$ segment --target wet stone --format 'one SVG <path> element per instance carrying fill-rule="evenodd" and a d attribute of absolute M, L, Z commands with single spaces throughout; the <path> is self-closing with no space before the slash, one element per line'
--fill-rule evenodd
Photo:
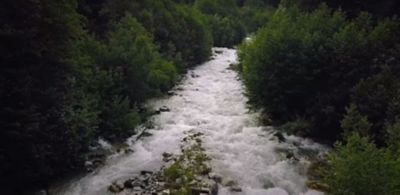
<path fill-rule="evenodd" d="M 191 77 L 193 78 L 197 78 L 200 77 L 200 76 L 194 73 L 191 73 Z"/>
<path fill-rule="evenodd" d="M 134 186 L 133 189 L 133 191 L 141 191 L 144 189 L 140 186 Z"/>
<path fill-rule="evenodd" d="M 228 187 L 232 186 L 237 185 L 237 182 L 236 182 L 232 180 L 229 180 L 225 182 L 224 181 L 223 185 Z"/>
<path fill-rule="evenodd" d="M 164 189 L 161 193 L 161 195 L 169 195 L 170 194 L 170 190 L 166 189 L 165 191 Z"/>
<path fill-rule="evenodd" d="M 143 170 L 139 173 L 142 175 L 150 175 L 154 173 L 151 171 Z"/>
<path fill-rule="evenodd" d="M 228 189 L 230 189 L 230 191 L 235 192 L 242 192 L 242 188 L 238 186 L 232 186 Z"/>
<path fill-rule="evenodd" d="M 222 177 L 214 173 L 209 173 L 209 178 L 213 180 L 218 183 L 221 183 L 222 181 Z"/>
<path fill-rule="evenodd" d="M 170 112 L 170 109 L 166 106 L 161 106 L 163 107 L 159 108 L 159 111 L 162 112 Z"/>
<path fill-rule="evenodd" d="M 161 155 L 163 156 L 163 161 L 166 162 L 172 161 L 174 158 L 173 154 L 165 152 Z"/>
<path fill-rule="evenodd" d="M 134 152 L 133 149 L 129 148 L 125 149 L 124 152 L 125 154 L 129 154 Z"/>
<path fill-rule="evenodd" d="M 133 188 L 132 182 L 134 181 L 132 180 L 126 180 L 124 183 L 124 187 L 127 188 Z"/>
<path fill-rule="evenodd" d="M 269 180 L 268 180 L 264 182 L 263 187 L 264 189 L 273 188 L 274 186 L 273 182 Z"/>
<path fill-rule="evenodd" d="M 277 132 L 273 135 L 277 138 L 278 138 L 278 141 L 281 142 L 285 142 L 286 140 L 286 139 L 282 133 L 281 132 Z"/>
<path fill-rule="evenodd" d="M 205 165 L 204 165 L 200 167 L 200 174 L 205 175 L 206 175 L 210 173 L 212 169 L 209 167 Z"/>
<path fill-rule="evenodd" d="M 122 191 L 123 191 L 123 187 L 117 184 L 118 183 L 114 183 L 110 185 L 108 189 L 110 192 L 114 193 L 118 193 Z"/>
<path fill-rule="evenodd" d="M 153 134 L 146 131 L 144 131 L 141 135 L 141 137 L 149 137 L 153 135 Z"/>

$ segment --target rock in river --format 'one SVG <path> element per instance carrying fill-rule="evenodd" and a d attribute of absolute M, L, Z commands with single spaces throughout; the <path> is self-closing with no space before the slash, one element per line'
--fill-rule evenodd
<path fill-rule="evenodd" d="M 124 188 L 116 183 L 114 183 L 110 185 L 108 189 L 110 192 L 114 193 L 118 193 L 122 191 L 123 189 Z"/>
<path fill-rule="evenodd" d="M 170 109 L 168 107 L 164 106 L 163 105 L 160 109 L 159 107 L 159 111 L 162 112 L 170 112 Z"/>

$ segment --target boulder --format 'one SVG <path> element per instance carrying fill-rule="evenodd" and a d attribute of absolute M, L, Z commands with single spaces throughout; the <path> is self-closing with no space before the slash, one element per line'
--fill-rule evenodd
<path fill-rule="evenodd" d="M 84 166 L 87 168 L 91 168 L 93 166 L 93 162 L 91 161 L 85 161 Z"/>
<path fill-rule="evenodd" d="M 96 158 L 98 159 L 93 159 L 92 161 L 94 169 L 95 168 L 96 168 L 100 166 L 104 163 L 104 159 L 102 159 Z"/>
<path fill-rule="evenodd" d="M 224 182 L 223 185 L 229 187 L 236 185 L 237 185 L 237 182 L 236 182 L 232 180 L 228 180 Z"/>
<path fill-rule="evenodd" d="M 133 180 L 131 179 L 129 179 L 124 182 L 124 187 L 127 188 L 133 188 L 133 183 L 132 185 Z"/>
<path fill-rule="evenodd" d="M 149 137 L 153 135 L 153 134 L 146 131 L 143 131 L 140 136 L 141 137 Z"/>
<path fill-rule="evenodd" d="M 209 195 L 210 193 L 210 189 L 206 188 L 191 188 L 190 190 L 190 194 L 193 195 L 205 195 L 203 194 Z"/>
<path fill-rule="evenodd" d="M 123 191 L 123 187 L 115 183 L 114 183 L 110 185 L 108 189 L 110 192 L 114 193 L 118 193 L 122 191 Z"/>
<path fill-rule="evenodd" d="M 323 192 L 327 192 L 329 190 L 329 186 L 323 183 L 316 181 L 307 181 L 306 186 L 311 189 Z"/>
<path fill-rule="evenodd" d="M 142 186 L 133 186 L 133 191 L 137 192 L 142 192 L 143 190 Z M 140 193 L 140 194 L 141 194 L 142 193 Z"/>
<path fill-rule="evenodd" d="M 196 138 L 195 141 L 198 143 L 202 143 L 202 140 L 200 138 Z"/>
<path fill-rule="evenodd" d="M 172 160 L 173 160 L 173 154 L 165 152 L 161 155 L 163 156 L 163 160 L 164 162 L 168 162 Z"/>
<path fill-rule="evenodd" d="M 170 194 L 170 190 L 168 189 L 164 190 L 161 192 L 161 195 L 169 195 Z"/>
<path fill-rule="evenodd" d="M 236 185 L 235 186 L 231 186 L 229 189 L 231 190 L 229 191 L 236 192 L 242 192 L 242 191 L 241 187 L 240 187 Z"/>
<path fill-rule="evenodd" d="M 277 138 L 278 138 L 278 141 L 281 142 L 285 142 L 286 140 L 286 139 L 282 133 L 281 132 L 277 132 L 273 135 Z"/>
<path fill-rule="evenodd" d="M 267 181 L 264 181 L 263 188 L 266 189 L 273 188 L 275 186 L 273 182 L 269 180 L 265 180 Z"/>
<path fill-rule="evenodd" d="M 193 78 L 197 78 L 200 77 L 200 76 L 194 73 L 191 73 L 191 77 Z"/>
<path fill-rule="evenodd" d="M 134 150 L 130 148 L 126 148 L 124 151 L 125 154 L 129 154 L 134 152 Z"/>
<path fill-rule="evenodd" d="M 222 181 L 222 177 L 214 173 L 209 173 L 209 178 L 213 180 L 218 183 L 221 183 Z"/>
<path fill-rule="evenodd" d="M 159 111 L 162 112 L 170 112 L 170 109 L 168 107 L 164 106 L 163 105 L 160 109 L 159 107 Z"/>
<path fill-rule="evenodd" d="M 218 193 L 218 183 L 213 180 L 208 179 L 204 179 L 203 182 L 204 186 L 207 187 L 210 195 L 217 195 Z"/>
<path fill-rule="evenodd" d="M 218 193 L 218 184 L 215 182 L 211 180 L 205 180 L 204 182 L 203 180 L 203 185 L 200 187 L 193 187 L 190 189 L 191 193 L 191 195 L 217 195 Z"/>
<path fill-rule="evenodd" d="M 138 108 L 138 113 L 146 113 L 147 112 L 147 108 L 143 105 L 139 104 L 141 105 L 138 105 L 137 110 Z"/>
<path fill-rule="evenodd" d="M 154 173 L 151 171 L 143 170 L 139 172 L 141 173 L 139 174 L 144 175 L 151 175 Z"/>
<path fill-rule="evenodd" d="M 289 152 L 286 154 L 286 158 L 289 159 L 295 158 L 295 156 L 293 152 Z"/>

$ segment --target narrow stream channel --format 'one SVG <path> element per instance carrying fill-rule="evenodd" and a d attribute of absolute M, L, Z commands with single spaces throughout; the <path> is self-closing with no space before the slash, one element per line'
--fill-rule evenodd
<path fill-rule="evenodd" d="M 309 163 L 306 153 L 313 153 L 317 154 L 326 150 L 323 146 L 306 139 L 293 136 L 286 136 L 286 142 L 281 142 L 274 136 L 275 130 L 271 127 L 262 127 L 257 124 L 258 113 L 250 112 L 246 106 L 247 99 L 244 95 L 244 88 L 235 71 L 229 69 L 229 65 L 236 62 L 236 51 L 232 49 L 220 48 L 214 48 L 214 59 L 203 64 L 188 72 L 187 77 L 181 84 L 176 87 L 175 94 L 167 98 L 150 101 L 148 105 L 156 109 L 166 105 L 171 112 L 164 112 L 153 117 L 154 128 L 146 131 L 154 135 L 132 142 L 133 138 L 126 140 L 133 152 L 129 154 L 116 154 L 109 157 L 105 165 L 95 172 L 84 177 L 70 181 L 50 194 L 79 195 L 91 195 L 108 194 L 107 188 L 113 181 L 123 178 L 128 178 L 144 170 L 157 171 L 163 164 L 162 156 L 163 152 L 174 153 L 180 153 L 179 145 L 186 132 L 195 130 L 204 133 L 203 141 L 206 152 L 212 159 L 211 164 L 214 172 L 226 179 L 237 181 L 243 192 L 232 192 L 220 185 L 219 194 L 274 195 L 282 195 L 289 194 L 298 195 L 302 194 L 313 195 L 322 194 L 305 187 L 307 167 Z M 288 151 L 296 156 L 296 160 L 285 158 Z"/>

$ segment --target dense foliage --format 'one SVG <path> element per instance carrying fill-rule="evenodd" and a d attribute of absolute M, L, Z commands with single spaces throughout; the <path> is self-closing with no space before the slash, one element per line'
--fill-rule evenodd
<path fill-rule="evenodd" d="M 67 77 L 70 70 L 67 60 L 72 46 L 71 42 L 81 34 L 79 15 L 75 11 L 76 4 L 69 1 L 34 0 L 30 1 L 20 0 L 6 0 L 1 2 L 0 11 L 0 48 L 1 52 L 0 61 L 1 68 L 0 75 L 0 130 L 0 172 L 2 176 L 0 180 L 3 186 L 10 186 L 11 182 L 19 181 L 23 183 L 34 181 L 40 181 L 45 178 L 52 177 L 73 167 L 78 160 L 77 153 L 76 141 L 63 118 L 66 105 L 65 95 L 68 89 Z M 59 158 L 62 154 L 63 158 Z"/>
<path fill-rule="evenodd" d="M 23 190 L 46 183 L 82 166 L 89 148 L 100 136 L 113 142 L 135 134 L 135 127 L 149 114 L 138 108 L 145 100 L 168 91 L 176 81 L 179 72 L 184 72 L 187 67 L 207 60 L 211 52 L 212 36 L 205 16 L 192 6 L 175 3 L 169 0 L 157 1 L 114 1 L 108 0 L 50 1 L 46 0 L 18 1 L 5 0 L 1 2 L 0 15 L 1 64 L 0 81 L 0 114 L 0 165 L 1 183 L 11 189 L 20 186 L 28 186 Z"/>
<path fill-rule="evenodd" d="M 335 7 L 343 7 L 345 11 L 334 11 L 325 4 L 317 7 L 315 2 L 301 0 L 294 5 L 293 1 L 284 1 L 272 16 L 268 19 L 268 23 L 253 37 L 242 44 L 239 49 L 240 67 L 251 103 L 262 107 L 267 115 L 283 130 L 298 134 L 331 141 L 342 140 L 336 144 L 327 161 L 327 165 L 323 170 L 323 182 L 328 185 L 329 194 L 399 194 L 400 183 L 398 179 L 400 175 L 399 147 L 400 91 L 400 43 L 399 36 L 400 31 L 399 20 L 395 17 L 383 18 L 399 7 L 392 1 L 384 1 L 373 7 L 371 2 L 365 2 L 366 7 L 357 7 L 353 1 L 339 2 L 328 1 L 328 5 Z M 388 2 L 392 2 L 393 7 L 382 12 L 376 8 Z M 371 11 L 371 14 L 359 10 Z"/>
<path fill-rule="evenodd" d="M 359 136 L 358 134 L 354 134 L 347 137 L 346 144 L 338 144 L 336 147 L 336 151 L 329 156 L 330 165 L 323 180 L 329 185 L 330 194 L 341 195 L 355 194 L 370 195 L 378 194 L 391 195 L 400 194 L 400 182 L 398 179 L 400 176 L 400 166 L 398 153 L 396 154 L 385 148 L 380 149 L 375 146 L 368 138 Z"/>
<path fill-rule="evenodd" d="M 185 67 L 197 64 L 207 59 L 211 52 L 212 40 L 211 34 L 204 16 L 197 10 L 190 6 L 175 4 L 170 0 L 158 0 L 160 1 L 148 0 L 135 1 L 127 0 L 108 0 L 100 1 L 87 0 L 82 3 L 82 7 L 86 8 L 84 14 L 90 17 L 95 14 L 95 18 L 91 21 L 92 25 L 90 29 L 100 35 L 106 36 L 108 34 L 103 29 L 108 29 L 114 26 L 115 21 L 118 21 L 128 13 L 135 17 L 145 28 L 152 36 L 159 49 L 166 58 L 173 61 L 177 64 L 179 69 L 183 71 Z"/>
<path fill-rule="evenodd" d="M 265 24 L 272 11 L 272 7 L 268 4 L 261 0 L 233 1 L 235 0 L 196 0 L 194 6 L 202 12 L 206 16 L 212 32 L 215 46 L 224 47 L 231 47 L 239 44 L 248 33 L 252 33 Z"/>
<path fill-rule="evenodd" d="M 302 8 L 307 10 L 311 10 L 316 8 L 321 3 L 327 3 L 328 6 L 335 9 L 341 9 L 347 12 L 350 17 L 357 16 L 359 12 L 365 11 L 370 13 L 378 17 L 392 16 L 392 15 L 400 13 L 400 2 L 396 0 L 365 0 L 361 1 L 351 0 L 285 0 L 292 4 L 294 3 L 298 5 Z"/>
<path fill-rule="evenodd" d="M 387 123 L 393 122 L 398 115 L 398 109 L 393 105 L 397 104 L 398 94 L 399 46 L 398 34 L 399 30 L 397 19 L 388 19 L 376 22 L 368 13 L 362 13 L 356 18 L 352 20 L 346 20 L 344 13 L 337 11 L 333 12 L 324 5 L 320 8 L 310 13 L 302 13 L 297 7 L 283 8 L 279 9 L 270 19 L 266 27 L 259 31 L 251 41 L 245 43 L 241 46 L 240 53 L 243 74 L 251 100 L 264 107 L 272 119 L 279 123 L 301 120 L 309 122 L 311 126 L 307 134 L 316 137 L 334 140 L 340 135 L 340 121 L 345 111 L 345 107 L 353 103 L 359 107 L 360 112 L 372 121 L 371 134 L 378 140 L 385 137 L 385 133 L 381 131 Z"/>
<path fill-rule="evenodd" d="M 325 139 L 335 140 L 344 137 L 345 143 L 339 146 L 331 158 L 331 170 L 327 172 L 326 182 L 331 186 L 344 186 L 331 193 L 341 194 L 349 192 L 357 194 L 370 194 L 380 191 L 382 186 L 368 188 L 352 189 L 352 185 L 361 185 L 367 176 L 376 177 L 384 186 L 387 194 L 398 193 L 393 190 L 399 185 L 391 179 L 398 176 L 400 97 L 400 31 L 398 18 L 384 18 L 399 12 L 400 5 L 395 0 L 373 1 L 327 1 L 327 6 L 343 9 L 335 12 L 326 6 L 318 7 L 320 0 L 191 0 L 62 0 L 58 1 L 42 0 L 2 0 L 0 8 L 0 66 L 0 165 L 1 183 L 9 188 L 38 186 L 54 180 L 67 173 L 81 168 L 91 145 L 100 137 L 112 141 L 118 141 L 136 133 L 134 128 L 144 121 L 149 114 L 141 106 L 147 99 L 166 93 L 187 69 L 208 59 L 211 53 L 211 46 L 232 47 L 241 42 L 247 34 L 258 31 L 252 39 L 242 44 L 240 48 L 241 68 L 251 101 L 263 107 L 273 120 L 283 128 L 292 132 Z M 345 175 L 362 161 L 364 166 L 390 170 L 390 174 L 379 176 L 373 169 L 353 175 Z M 378 159 L 376 165 L 366 159 Z M 335 176 L 334 171 L 344 175 Z"/>

